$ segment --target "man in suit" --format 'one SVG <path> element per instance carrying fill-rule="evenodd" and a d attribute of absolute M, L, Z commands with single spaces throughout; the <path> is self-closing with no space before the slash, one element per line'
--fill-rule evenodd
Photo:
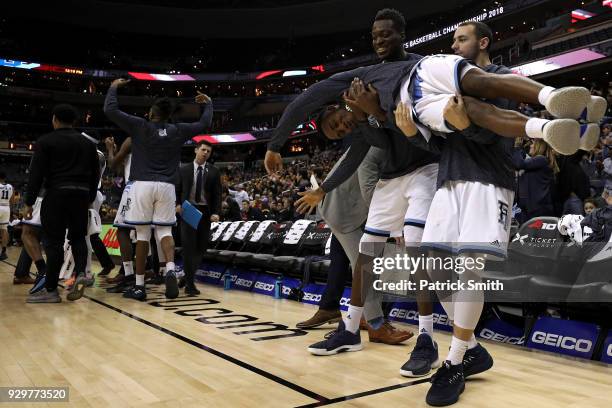
<path fill-rule="evenodd" d="M 220 173 L 216 168 L 207 162 L 212 152 L 212 147 L 210 143 L 203 140 L 198 143 L 195 148 L 195 158 L 193 162 L 181 166 L 179 173 L 180 177 L 177 187 L 177 213 L 182 214 L 182 203 L 186 200 L 202 212 L 202 217 L 198 226 L 197 230 L 181 219 L 181 237 L 183 248 L 183 254 L 185 277 L 185 294 L 190 295 L 196 295 L 200 293 L 194 282 L 195 271 L 200 263 L 202 256 L 206 251 L 208 244 L 211 222 L 218 222 L 221 211 L 221 200 L 222 196 L 221 189 Z"/>

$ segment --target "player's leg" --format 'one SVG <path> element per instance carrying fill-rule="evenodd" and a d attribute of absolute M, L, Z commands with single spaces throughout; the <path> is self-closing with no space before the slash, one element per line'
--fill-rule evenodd
<path fill-rule="evenodd" d="M 1 224 L 0 227 L 0 244 L 2 248 L 0 252 L 0 260 L 3 260 L 9 258 L 6 254 L 6 250 L 9 240 L 9 236 L 6 224 Z"/>
<path fill-rule="evenodd" d="M 167 298 L 172 299 L 178 297 L 179 292 L 178 283 L 176 275 L 176 268 L 174 263 L 175 247 L 174 239 L 172 235 L 172 226 L 176 224 L 176 207 L 175 188 L 173 184 L 160 182 L 155 184 L 153 218 L 153 223 L 155 226 L 155 234 L 156 240 L 160 242 L 161 250 L 165 259 L 166 271 L 165 281 L 166 285 L 166 289 L 165 294 Z"/>

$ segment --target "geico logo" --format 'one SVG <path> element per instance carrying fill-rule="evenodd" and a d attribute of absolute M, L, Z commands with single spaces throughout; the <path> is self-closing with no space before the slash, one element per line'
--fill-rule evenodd
<path fill-rule="evenodd" d="M 612 342 L 608 347 L 606 351 L 606 353 L 608 356 L 612 357 Z"/>
<path fill-rule="evenodd" d="M 291 288 L 288 286 L 283 286 L 283 295 L 287 295 L 291 294 Z"/>
<path fill-rule="evenodd" d="M 390 317 L 396 317 L 401 319 L 412 320 L 418 320 L 418 312 L 414 310 L 400 309 L 393 308 L 389 314 Z"/>
<path fill-rule="evenodd" d="M 441 314 L 433 313 L 433 322 L 439 324 L 451 326 L 451 324 L 449 320 L 447 315 L 443 314 Z"/>
<path fill-rule="evenodd" d="M 221 272 L 209 271 L 208 271 L 207 275 L 213 278 L 220 278 L 221 276 Z"/>
<path fill-rule="evenodd" d="M 303 300 L 308 301 L 320 302 L 322 295 L 318 294 L 310 293 L 305 293 L 303 299 Z"/>
<path fill-rule="evenodd" d="M 537 330 L 532 336 L 532 342 L 550 346 L 563 348 L 569 350 L 575 350 L 581 352 L 588 352 L 592 347 L 592 341 L 585 339 L 578 339 L 571 337 L 566 337 L 551 333 L 545 333 Z"/>
<path fill-rule="evenodd" d="M 268 284 L 264 282 L 256 282 L 254 287 L 257 289 L 268 291 L 273 291 L 274 289 L 274 285 L 272 284 Z"/>
<path fill-rule="evenodd" d="M 342 306 L 348 306 L 350 303 L 350 298 L 343 297 L 342 299 L 341 297 L 340 304 Z"/>
<path fill-rule="evenodd" d="M 253 282 L 252 280 L 247 280 L 242 278 L 235 280 L 235 284 L 239 286 L 251 286 Z"/>
<path fill-rule="evenodd" d="M 514 337 L 506 336 L 485 328 L 481 331 L 480 336 L 483 338 L 495 341 L 500 342 L 511 344 L 522 344 L 524 341 L 523 337 Z"/>

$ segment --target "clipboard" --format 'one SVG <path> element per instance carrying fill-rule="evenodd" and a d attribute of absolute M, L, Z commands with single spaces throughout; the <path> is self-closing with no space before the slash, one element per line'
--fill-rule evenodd
<path fill-rule="evenodd" d="M 182 204 L 182 219 L 193 228 L 197 230 L 199 224 L 202 217 L 202 212 L 200 211 L 188 201 L 186 199 Z"/>

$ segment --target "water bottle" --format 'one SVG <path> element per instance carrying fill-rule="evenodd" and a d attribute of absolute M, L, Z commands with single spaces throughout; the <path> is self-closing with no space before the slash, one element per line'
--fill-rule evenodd
<path fill-rule="evenodd" d="M 278 275 L 280 276 L 277 276 L 274 287 L 274 298 L 276 299 L 280 299 L 282 296 L 282 276 Z"/>
<path fill-rule="evenodd" d="M 230 290 L 231 288 L 231 274 L 228 272 L 227 271 L 224 275 L 224 290 Z"/>

